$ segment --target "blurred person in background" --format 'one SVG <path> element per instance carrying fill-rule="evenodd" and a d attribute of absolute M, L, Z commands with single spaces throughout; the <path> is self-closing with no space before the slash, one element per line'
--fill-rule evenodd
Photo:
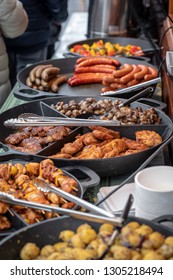
<path fill-rule="evenodd" d="M 3 37 L 14 38 L 22 34 L 25 30 L 27 26 L 28 22 L 28 18 L 26 13 L 23 7 L 22 3 L 16 0 L 0 0 L 0 107 L 1 107 L 8 96 L 11 90 L 11 87 L 9 79 L 8 57 L 6 50 L 6 48 Z"/>
<path fill-rule="evenodd" d="M 28 26 L 26 30 L 22 35 L 15 39 L 7 39 L 5 40 L 10 62 L 9 64 L 10 70 L 10 80 L 13 86 L 15 85 L 18 72 L 30 64 L 36 63 L 47 59 L 48 45 L 50 41 L 51 35 L 51 23 L 59 21 L 59 17 L 64 14 L 65 14 L 64 18 L 66 19 L 68 15 L 67 8 L 67 0 L 47 0 L 43 1 L 37 0 L 21 0 L 26 11 L 28 15 L 29 21 Z"/>
<path fill-rule="evenodd" d="M 61 0 L 60 3 L 61 6 L 58 15 L 57 13 L 57 18 L 56 20 L 52 19 L 50 27 L 51 32 L 49 41 L 48 46 L 47 55 L 47 59 L 51 59 L 51 58 L 55 52 L 55 44 L 58 42 L 60 34 L 62 27 L 62 23 L 65 22 L 68 17 L 68 0 Z"/>

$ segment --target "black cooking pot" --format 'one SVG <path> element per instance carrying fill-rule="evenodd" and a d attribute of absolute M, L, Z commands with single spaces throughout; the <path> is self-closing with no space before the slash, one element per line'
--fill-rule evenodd
<path fill-rule="evenodd" d="M 67 45 L 67 53 L 63 54 L 66 56 L 69 54 L 73 56 L 78 56 L 82 57 L 83 55 L 69 51 L 76 45 L 80 45 L 87 44 L 90 46 L 94 43 L 100 40 L 102 40 L 104 43 L 109 42 L 113 44 L 119 44 L 123 46 L 129 45 L 133 45 L 141 47 L 142 51 L 144 52 L 144 56 L 133 56 L 130 58 L 135 58 L 141 60 L 146 60 L 150 61 L 150 57 L 151 59 L 155 53 L 155 50 L 151 44 L 148 40 L 137 38 L 123 37 L 119 37 L 115 36 L 117 37 L 91 38 L 74 42 Z M 158 49 L 158 47 L 156 44 L 156 49 Z"/>
<path fill-rule="evenodd" d="M 61 231 L 66 230 L 71 230 L 75 231 L 79 225 L 85 223 L 85 221 L 78 219 L 73 218 L 64 216 L 60 218 L 55 218 L 48 221 L 44 221 L 39 224 L 29 226 L 19 230 L 15 233 L 3 239 L 0 243 L 0 260 L 18 260 L 19 258 L 20 251 L 24 245 L 28 242 L 32 242 L 37 244 L 37 246 L 41 248 L 45 245 L 50 244 L 54 244 L 60 241 L 58 237 Z M 169 236 L 173 235 L 173 231 L 171 229 L 151 221 L 150 221 L 135 217 L 130 217 L 126 219 L 126 223 L 133 221 L 139 222 L 141 224 L 145 224 L 151 227 L 155 231 L 159 232 L 165 236 Z M 87 221 L 88 224 L 92 226 L 96 230 L 98 230 L 100 226 L 100 223 L 92 222 Z"/>
<path fill-rule="evenodd" d="M 101 83 L 95 84 L 91 84 L 81 85 L 73 87 L 69 86 L 67 83 L 63 84 L 59 87 L 59 91 L 57 94 L 33 89 L 27 86 L 26 85 L 26 80 L 29 75 L 30 71 L 35 67 L 41 64 L 45 65 L 47 64 L 51 64 L 56 67 L 60 67 L 60 74 L 66 75 L 69 78 L 73 76 L 74 72 L 74 68 L 76 63 L 77 57 L 73 58 L 67 58 L 48 60 L 33 64 L 21 70 L 17 75 L 17 79 L 19 83 L 19 87 L 14 89 L 14 95 L 18 98 L 25 100 L 29 100 L 42 99 L 46 97 L 55 97 L 58 93 L 58 95 L 69 96 L 84 96 L 82 95 L 96 96 L 100 95 L 103 85 Z M 154 67 L 153 65 L 143 60 L 142 61 L 135 59 L 123 57 L 118 57 L 117 60 L 122 64 L 126 63 L 131 64 L 143 64 L 150 67 Z M 129 93 L 118 93 L 114 95 L 123 98 L 128 98 L 134 94 L 134 91 Z M 155 85 L 152 86 L 155 88 Z"/>

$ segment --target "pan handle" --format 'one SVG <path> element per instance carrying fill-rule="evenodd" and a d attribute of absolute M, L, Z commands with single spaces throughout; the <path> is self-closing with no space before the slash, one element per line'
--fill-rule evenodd
<path fill-rule="evenodd" d="M 69 166 L 61 168 L 75 176 L 80 182 L 83 188 L 84 193 L 85 192 L 87 188 L 92 187 L 98 186 L 100 183 L 100 177 L 97 175 L 98 174 L 89 168 L 85 166 L 81 166 L 75 165 L 77 166 Z M 83 177 L 87 178 L 87 182 L 85 178 L 83 181 Z"/>
<path fill-rule="evenodd" d="M 70 52 L 65 52 L 67 53 L 63 53 L 63 56 L 66 58 L 72 58 L 70 57 L 74 58 L 74 57 L 78 58 L 78 55 L 74 54 Z M 80 58 L 80 55 L 79 56 Z"/>
<path fill-rule="evenodd" d="M 155 107 L 160 110 L 163 110 L 167 108 L 167 104 L 158 100 L 153 99 L 149 98 L 141 98 L 137 101 L 143 103 L 152 107 Z"/>
<path fill-rule="evenodd" d="M 1 141 L 0 143 L 0 160 L 2 160 L 4 158 L 5 161 L 6 159 L 5 159 L 7 155 L 7 159 L 8 160 L 9 155 L 14 154 L 12 155 L 24 154 L 18 151 L 16 151 L 12 149 L 6 145 L 4 145 Z"/>
<path fill-rule="evenodd" d="M 152 219 L 152 222 L 160 224 L 160 223 L 167 222 L 172 222 L 173 224 L 173 215 L 169 214 L 171 215 L 163 215 L 158 217 L 154 219 Z"/>
<path fill-rule="evenodd" d="M 13 93 L 15 94 L 13 95 L 20 99 L 28 101 L 33 100 L 34 100 L 45 97 L 55 97 L 55 94 L 48 92 L 39 91 L 31 88 L 23 87 L 19 87 L 21 88 L 14 89 Z"/>

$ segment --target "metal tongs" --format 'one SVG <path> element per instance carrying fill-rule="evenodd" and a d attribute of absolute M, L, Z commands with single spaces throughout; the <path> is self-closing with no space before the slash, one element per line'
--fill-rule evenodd
<path fill-rule="evenodd" d="M 160 82 L 161 82 L 161 77 L 159 77 L 145 82 L 143 82 L 139 84 L 125 88 L 119 90 L 113 91 L 107 91 L 103 93 L 100 94 L 103 96 L 112 96 L 123 93 L 126 93 L 142 89 L 143 88 L 144 88 L 157 83 Z"/>
<path fill-rule="evenodd" d="M 91 125 L 104 126 L 113 126 L 120 125 L 120 122 L 118 121 L 104 121 L 97 119 L 89 119 L 69 118 L 53 117 L 37 116 L 39 117 L 35 117 L 19 118 L 9 119 L 4 122 L 4 125 L 11 128 L 16 129 L 20 127 L 33 126 L 61 126 L 59 125 L 68 126 L 73 126 L 71 127 L 78 126 L 85 126 L 87 127 Z"/>
<path fill-rule="evenodd" d="M 51 205 L 42 204 L 15 198 L 12 194 L 9 194 L 4 192 L 0 192 L 0 200 L 7 203 L 12 204 L 18 205 L 26 207 L 34 208 L 35 209 L 39 209 L 43 211 L 47 211 L 60 214 L 63 215 L 67 215 L 78 219 L 90 221 L 100 223 L 111 223 L 118 227 L 121 227 L 124 221 L 123 218 L 119 217 L 115 217 L 113 214 L 113 217 L 107 217 L 90 213 L 68 209 L 57 207 Z"/>

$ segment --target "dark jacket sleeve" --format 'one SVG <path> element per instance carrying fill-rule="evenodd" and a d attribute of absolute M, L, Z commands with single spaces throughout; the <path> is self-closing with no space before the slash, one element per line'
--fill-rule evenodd
<path fill-rule="evenodd" d="M 49 11 L 51 20 L 54 20 L 59 22 L 59 23 L 63 22 L 67 19 L 68 15 L 68 0 L 47 0 L 45 5 Z"/>

